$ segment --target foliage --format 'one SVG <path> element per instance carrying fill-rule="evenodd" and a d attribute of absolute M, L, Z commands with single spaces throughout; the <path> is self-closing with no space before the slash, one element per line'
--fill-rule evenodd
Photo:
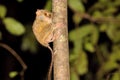
<path fill-rule="evenodd" d="M 0 5 L 0 19 L 2 22 L 2 24 L 4 24 L 6 30 L 11 34 L 15 36 L 20 36 L 24 34 L 25 34 L 26 30 L 24 25 L 20 22 L 12 17 L 6 17 L 7 13 L 7 9 L 4 5 Z M 23 79 L 24 77 L 24 71 L 25 71 L 27 66 L 26 65 L 22 60 L 20 56 L 10 47 L 6 44 L 2 43 L 0 43 L 0 47 L 2 47 L 9 51 L 18 61 L 19 63 L 20 61 L 20 65 L 24 68 L 21 70 L 22 75 L 21 76 L 22 79 L 20 80 L 25 80 Z M 33 40 L 33 44 L 34 45 L 30 46 L 31 44 L 29 41 L 29 46 L 25 47 L 22 45 L 24 47 L 20 47 L 24 50 L 22 51 L 30 49 L 31 52 L 36 52 L 37 51 L 36 48 L 35 41 L 33 36 L 31 33 L 29 36 L 30 38 L 32 35 L 32 38 L 28 41 L 32 40 Z M 19 73 L 20 74 L 21 73 L 16 71 L 12 71 L 10 72 L 9 73 L 9 77 L 12 78 L 16 77 Z M 2 35 L 2 31 L 0 31 L 0 40 L 4 39 L 2 38 L 3 36 Z M 28 42 L 26 44 L 24 39 L 27 37 L 23 37 L 23 42 L 25 46 L 27 44 L 28 46 Z M 22 2 L 22 0 L 18 0 L 18 2 Z M 28 37 L 26 38 L 30 39 Z"/>
<path fill-rule="evenodd" d="M 15 36 L 20 36 L 24 34 L 24 36 L 22 40 L 21 49 L 21 50 L 25 51 L 29 50 L 30 52 L 35 53 L 37 50 L 36 44 L 37 45 L 34 37 L 32 33 L 32 29 L 31 28 L 30 29 L 31 25 L 27 26 L 25 26 L 20 22 L 12 17 L 6 17 L 7 12 L 7 8 L 3 5 L 0 5 L 0 18 L 1 18 L 4 25 L 7 31 L 11 34 Z M 0 32 L 0 38 L 2 41 L 2 32 Z M 18 2 L 21 2 L 23 0 L 18 0 Z"/>
<path fill-rule="evenodd" d="M 25 32 L 25 28 L 24 27 L 21 23 L 14 19 L 10 17 L 5 18 L 3 19 L 3 23 L 4 23 L 6 28 L 8 31 L 9 32 L 14 35 L 21 35 Z"/>
<path fill-rule="evenodd" d="M 33 53 L 36 53 L 37 51 L 37 43 L 32 31 L 32 29 L 31 27 L 30 29 L 31 25 L 26 25 L 26 31 L 22 39 L 21 48 L 23 51 L 27 51 L 28 50 Z"/>
<path fill-rule="evenodd" d="M 6 10 L 7 11 L 5 6 L 1 5 L 0 6 L 0 12 L 1 10 L 0 14 L 0 18 L 4 18 L 6 14 Z"/>
<path fill-rule="evenodd" d="M 13 71 L 9 73 L 10 78 L 14 78 L 17 74 L 18 76 L 18 72 L 14 71 Z"/>
<path fill-rule="evenodd" d="M 0 5 L 0 9 L 1 13 L 0 11 L 0 17 L 2 20 L 4 24 L 7 31 L 14 35 L 19 36 L 23 34 L 24 34 L 25 30 L 24 26 L 18 21 L 11 17 L 5 17 L 6 15 L 7 10 L 5 6 L 4 5 Z"/>
<path fill-rule="evenodd" d="M 107 0 L 102 0 L 94 1 L 96 2 L 92 5 L 86 8 L 85 5 L 86 5 L 90 2 L 87 0 L 69 0 L 68 3 L 69 8 L 73 11 L 73 21 L 75 25 L 76 28 L 70 31 L 69 34 L 69 38 L 72 43 L 73 43 L 73 47 L 74 48 L 70 49 L 70 54 L 71 72 L 71 80 L 79 80 L 79 75 L 80 77 L 84 76 L 85 78 L 85 80 L 119 80 L 120 78 L 120 77 L 117 76 L 120 75 L 120 64 L 118 63 L 120 60 L 120 49 L 119 45 L 120 39 L 120 35 L 119 37 L 120 32 L 119 27 L 120 29 L 120 23 L 119 13 L 120 1 L 118 0 L 113 0 L 105 1 Z M 95 71 L 96 72 L 92 71 L 92 67 L 89 66 L 92 65 L 96 66 L 95 67 Z M 87 55 L 89 55 L 94 56 L 93 59 Z M 88 75 L 90 75 L 90 78 L 88 78 Z M 107 79 L 107 77 L 110 77 L 110 79 Z M 86 23 L 81 23 L 84 21 Z M 97 65 L 93 65 L 95 64 L 97 64 Z M 111 74 L 111 78 L 110 76 Z"/>

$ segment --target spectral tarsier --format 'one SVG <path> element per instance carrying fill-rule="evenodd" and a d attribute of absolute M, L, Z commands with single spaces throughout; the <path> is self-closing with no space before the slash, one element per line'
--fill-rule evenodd
<path fill-rule="evenodd" d="M 56 38 L 55 34 L 54 36 L 54 31 L 57 29 L 53 27 L 52 18 L 53 14 L 52 16 L 52 13 L 46 10 L 39 10 L 39 8 L 36 12 L 36 18 L 33 24 L 32 29 L 33 27 L 33 32 L 38 42 L 45 47 L 47 47 L 51 52 L 52 59 L 51 62 L 50 67 L 48 73 L 48 80 L 51 80 L 51 75 L 53 63 L 53 56 L 54 56 L 52 48 L 49 46 L 49 43 L 54 41 Z"/>

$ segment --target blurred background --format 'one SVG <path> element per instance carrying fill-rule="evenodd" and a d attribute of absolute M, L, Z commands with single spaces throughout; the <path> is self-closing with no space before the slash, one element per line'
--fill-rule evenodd
<path fill-rule="evenodd" d="M 68 23 L 69 41 L 70 63 L 71 80 L 120 80 L 120 0 L 68 0 Z M 51 10 L 51 0 L 0 0 L 0 80 L 20 80 L 24 77 L 24 80 L 45 80 L 51 59 L 51 55 L 49 50 L 38 43 L 35 38 L 32 31 L 32 25 L 35 18 L 35 13 L 37 9 L 44 9 Z M 21 77 L 20 73 L 23 69 L 24 71 L 25 64 L 27 65 L 27 69 L 24 73 L 23 77 Z M 16 58 L 14 54 L 11 54 L 15 52 L 14 51 L 18 54 Z M 17 60 L 18 57 L 21 57 L 21 60 Z M 23 61 L 22 64 L 18 61 Z"/>

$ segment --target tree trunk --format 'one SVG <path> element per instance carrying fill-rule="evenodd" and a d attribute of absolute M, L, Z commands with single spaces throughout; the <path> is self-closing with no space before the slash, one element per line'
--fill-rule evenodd
<path fill-rule="evenodd" d="M 52 0 L 52 7 L 53 17 L 53 21 L 57 26 L 54 27 L 59 27 L 55 32 L 55 34 L 59 33 L 60 34 L 58 38 L 54 41 L 54 47 L 53 45 L 54 51 L 54 80 L 70 80 L 69 61 L 69 54 L 68 39 L 68 35 L 67 20 L 67 0 Z"/>

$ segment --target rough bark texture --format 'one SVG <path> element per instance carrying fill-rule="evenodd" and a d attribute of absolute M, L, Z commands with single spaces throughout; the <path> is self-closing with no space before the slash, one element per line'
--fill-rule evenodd
<path fill-rule="evenodd" d="M 56 35 L 59 31 L 60 35 L 59 38 L 54 41 L 54 55 L 55 53 L 54 58 L 54 80 L 70 80 L 69 61 L 69 55 L 68 40 L 68 35 L 67 20 L 67 0 L 52 0 L 52 10 L 54 15 L 53 20 L 53 21 L 57 26 L 54 27 L 61 27 L 59 28 L 55 31 L 55 33 Z"/>

